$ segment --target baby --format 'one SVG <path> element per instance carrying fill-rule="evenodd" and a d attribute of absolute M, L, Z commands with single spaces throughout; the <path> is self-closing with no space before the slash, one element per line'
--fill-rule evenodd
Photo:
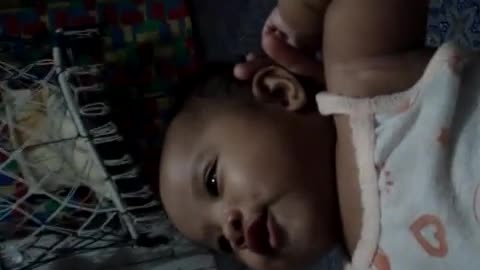
<path fill-rule="evenodd" d="M 340 243 L 350 256 L 345 263 L 346 269 L 475 269 L 480 263 L 480 125 L 480 63 L 476 56 L 469 56 L 449 43 L 434 53 L 422 47 L 428 4 L 427 0 L 364 0 L 302 1 L 282 0 L 266 24 L 263 40 L 264 49 L 279 65 L 271 66 L 268 61 L 249 55 L 249 62 L 237 66 L 234 72 L 239 81 L 219 73 L 195 84 L 168 128 L 160 167 L 160 190 L 165 209 L 174 224 L 188 237 L 215 250 L 232 254 L 253 269 L 272 270 L 303 269 Z M 313 57 L 318 50 L 323 54 L 323 65 Z M 320 94 L 317 86 L 324 82 L 328 91 Z M 316 85 L 303 77 L 315 80 Z"/>

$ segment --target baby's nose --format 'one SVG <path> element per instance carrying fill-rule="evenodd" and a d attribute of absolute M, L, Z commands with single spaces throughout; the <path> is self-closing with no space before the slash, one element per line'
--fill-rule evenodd
<path fill-rule="evenodd" d="M 243 217 L 240 211 L 236 210 L 232 210 L 227 213 L 226 222 L 225 226 L 224 231 L 225 236 L 231 245 L 235 249 L 246 249 L 247 247 L 245 238 L 244 234 L 244 230 Z"/>

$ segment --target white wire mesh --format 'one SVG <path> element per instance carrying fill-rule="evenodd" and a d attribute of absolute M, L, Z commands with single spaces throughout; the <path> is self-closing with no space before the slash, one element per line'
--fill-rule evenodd
<path fill-rule="evenodd" d="M 165 219 L 148 211 L 159 207 L 158 203 L 150 199 L 152 195 L 147 187 L 119 190 L 120 182 L 138 177 L 138 170 L 133 166 L 128 170 L 111 174 L 104 168 L 133 164 L 132 159 L 127 153 L 118 158 L 100 160 L 94 146 L 100 146 L 110 142 L 124 140 L 118 134 L 115 124 L 108 122 L 90 129 L 80 130 L 75 116 L 81 115 L 99 117 L 106 115 L 110 107 L 102 102 L 91 102 L 79 107 L 82 92 L 102 92 L 102 84 L 94 80 L 101 67 L 97 65 L 68 69 L 65 73 L 66 83 L 76 111 L 65 97 L 65 87 L 57 84 L 56 68 L 52 60 L 44 60 L 20 69 L 8 63 L 0 63 L 1 96 L 0 109 L 0 244 L 0 260 L 6 269 L 31 269 L 64 256 L 125 245 L 143 233 L 152 233 L 151 223 Z M 135 203 L 125 203 L 135 199 Z"/>

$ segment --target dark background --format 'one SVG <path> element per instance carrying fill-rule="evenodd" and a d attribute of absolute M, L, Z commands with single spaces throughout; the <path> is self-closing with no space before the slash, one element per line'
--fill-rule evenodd
<path fill-rule="evenodd" d="M 191 9 L 195 31 L 197 36 L 196 40 L 200 55 L 207 61 L 235 62 L 250 51 L 260 52 L 260 43 L 261 31 L 263 24 L 276 2 L 275 0 L 191 0 Z"/>

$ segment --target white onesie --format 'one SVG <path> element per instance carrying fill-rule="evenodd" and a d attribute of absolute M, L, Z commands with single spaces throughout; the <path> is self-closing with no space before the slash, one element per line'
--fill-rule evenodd
<path fill-rule="evenodd" d="M 347 269 L 405 270 L 480 269 L 480 58 L 463 52 L 451 44 L 446 44 L 437 51 L 419 82 L 406 92 L 369 99 L 355 99 L 326 94 L 318 94 L 317 101 L 321 113 L 325 115 L 342 114 L 350 116 L 364 210 L 362 234 L 357 248 Z"/>

